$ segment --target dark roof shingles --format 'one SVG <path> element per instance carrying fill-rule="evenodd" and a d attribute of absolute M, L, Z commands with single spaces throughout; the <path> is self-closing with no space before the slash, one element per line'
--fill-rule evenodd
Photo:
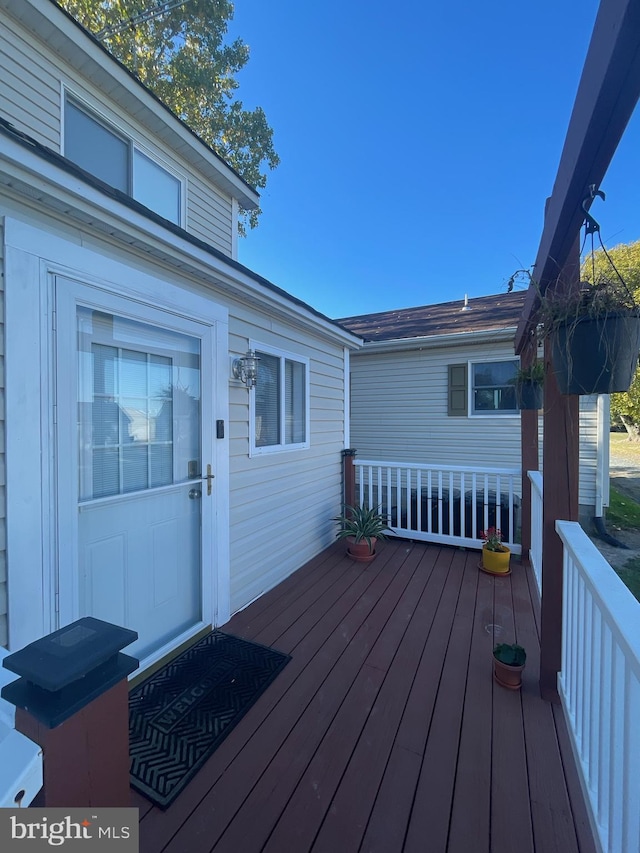
<path fill-rule="evenodd" d="M 361 336 L 367 341 L 383 341 L 470 332 L 490 331 L 516 327 L 523 308 L 525 296 L 524 290 L 508 293 L 468 299 L 468 309 L 464 310 L 464 300 L 343 318 L 336 321 L 341 325 Z"/>

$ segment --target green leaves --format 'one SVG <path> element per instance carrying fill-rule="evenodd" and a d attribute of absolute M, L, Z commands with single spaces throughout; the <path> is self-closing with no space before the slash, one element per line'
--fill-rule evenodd
<path fill-rule="evenodd" d="M 103 45 L 152 91 L 207 144 L 217 152 L 252 188 L 263 189 L 267 182 L 267 170 L 275 169 L 280 161 L 274 147 L 273 132 L 262 109 L 247 110 L 234 96 L 238 86 L 235 76 L 249 61 L 249 47 L 240 39 L 226 43 L 228 23 L 233 17 L 233 4 L 224 0 L 186 0 L 183 4 L 164 14 L 128 27 L 124 31 L 106 35 L 102 40 Z M 151 6 L 150 0 L 59 0 L 59 4 L 94 34 L 107 26 L 127 21 Z M 257 226 L 260 210 L 244 213 L 240 225 L 242 234 L 245 226 Z"/>

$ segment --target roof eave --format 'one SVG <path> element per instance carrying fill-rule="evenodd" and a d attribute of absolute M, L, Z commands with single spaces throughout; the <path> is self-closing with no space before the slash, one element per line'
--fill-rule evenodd
<path fill-rule="evenodd" d="M 512 327 L 489 330 L 471 331 L 433 335 L 410 338 L 399 338 L 381 341 L 365 341 L 361 350 L 361 354 L 432 349 L 472 343 L 476 344 L 514 341 L 516 326 Z"/>

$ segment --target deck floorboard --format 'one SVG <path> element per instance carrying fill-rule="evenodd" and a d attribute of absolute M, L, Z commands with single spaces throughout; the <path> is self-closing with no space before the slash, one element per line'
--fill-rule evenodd
<path fill-rule="evenodd" d="M 133 805 L 140 807 L 140 853 L 408 853 L 412 851 L 445 853 L 593 853 L 588 826 L 560 712 L 541 699 L 536 685 L 539 656 L 536 590 L 525 567 L 515 560 L 511 577 L 496 579 L 478 572 L 478 553 L 393 539 L 381 546 L 375 561 L 363 567 L 346 558 L 339 542 L 231 619 L 222 629 L 291 654 L 293 659 L 220 746 L 175 802 L 164 812 L 133 791 Z M 528 661 L 522 693 L 506 691 L 492 680 L 491 650 L 494 639 L 518 640 L 527 647 Z"/>

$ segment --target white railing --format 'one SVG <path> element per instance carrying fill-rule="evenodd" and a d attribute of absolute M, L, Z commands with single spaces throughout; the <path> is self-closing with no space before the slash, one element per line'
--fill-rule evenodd
<path fill-rule="evenodd" d="M 410 464 L 355 459 L 354 463 L 357 495 L 359 503 L 378 508 L 388 519 L 389 527 L 395 535 L 418 540 L 476 548 L 481 549 L 480 532 L 492 526 L 501 530 L 505 544 L 516 554 L 521 553 L 520 538 L 521 480 L 520 469 L 471 467 L 450 465 Z"/>
<path fill-rule="evenodd" d="M 542 595 L 542 564 L 543 542 L 543 477 L 539 471 L 528 471 L 528 476 L 531 483 L 531 531 L 530 560 L 540 595 Z"/>
<path fill-rule="evenodd" d="M 31 803 L 43 784 L 43 755 L 40 747 L 15 729 L 15 707 L 0 697 L 0 808 L 15 808 L 21 806 L 26 807 Z M 18 677 L 2 666 L 2 662 L 8 653 L 4 648 L 0 648 L 0 688 Z"/>
<path fill-rule="evenodd" d="M 563 647 L 561 672 L 558 678 L 558 684 L 585 793 L 590 809 L 594 831 L 602 849 L 608 853 L 638 853 L 640 844 L 640 605 L 576 522 L 556 521 L 556 529 L 564 545 Z"/>

